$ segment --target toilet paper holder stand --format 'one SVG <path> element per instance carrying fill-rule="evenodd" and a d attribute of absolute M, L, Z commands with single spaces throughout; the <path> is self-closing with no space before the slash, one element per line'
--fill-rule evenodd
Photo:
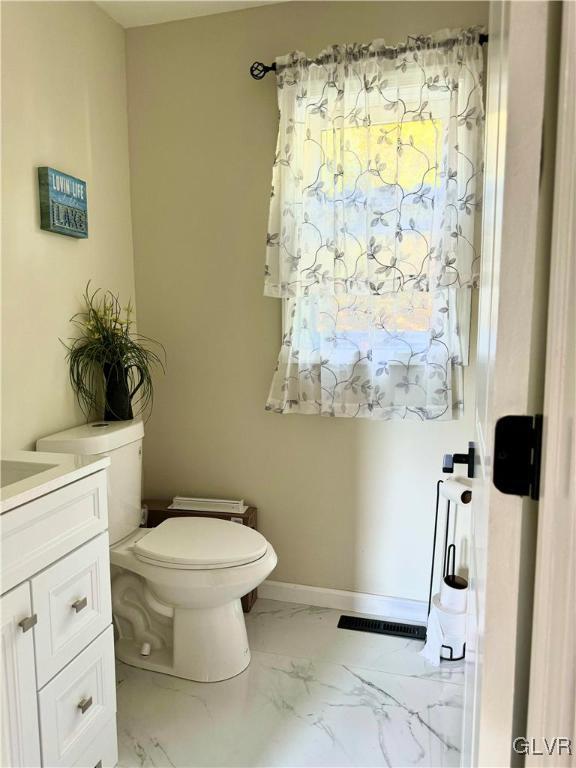
<path fill-rule="evenodd" d="M 459 453 L 449 454 L 444 454 L 443 460 L 442 471 L 443 473 L 452 474 L 454 471 L 454 464 L 465 464 L 467 467 L 467 477 L 470 479 L 474 478 L 475 454 L 475 446 L 474 442 L 469 442 L 467 453 L 463 454 Z"/>
<path fill-rule="evenodd" d="M 466 649 L 466 643 L 463 644 L 462 654 L 459 656 L 454 656 L 454 650 L 452 646 L 444 644 L 440 647 L 447 650 L 450 656 L 447 657 L 441 656 L 441 660 L 446 661 L 459 661 L 465 659 Z"/>
<path fill-rule="evenodd" d="M 442 578 L 445 579 L 449 576 L 450 562 L 452 562 L 452 577 L 454 581 L 459 578 L 455 576 L 455 560 L 456 548 L 454 544 L 448 544 L 451 502 L 448 498 L 447 503 L 444 536 L 444 552 L 442 568 Z M 436 503 L 431 568 L 430 573 L 429 596 L 427 612 L 428 617 L 431 610 L 436 558 L 436 549 L 438 529 L 439 506 L 440 500 L 440 490 L 444 480 L 438 480 L 436 490 Z M 449 654 L 447 658 L 442 657 L 442 660 L 451 661 L 458 661 L 465 658 L 466 648 L 466 643 L 463 643 L 462 655 L 454 656 L 455 650 L 451 645 L 443 644 L 442 646 Z"/>

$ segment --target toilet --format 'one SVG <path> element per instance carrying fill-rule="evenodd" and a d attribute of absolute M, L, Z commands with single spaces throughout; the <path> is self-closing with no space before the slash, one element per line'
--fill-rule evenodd
<path fill-rule="evenodd" d="M 137 419 L 123 422 L 97 422 L 80 426 L 40 439 L 36 447 L 40 451 L 111 457 L 108 471 L 108 515 L 112 572 L 112 599 L 116 638 L 116 656 L 127 664 L 196 681 L 215 682 L 234 677 L 249 665 L 250 655 L 241 598 L 260 585 L 276 566 L 277 556 L 271 544 L 258 532 L 238 523 L 206 517 L 171 517 L 153 529 L 142 528 L 141 492 L 143 423 Z"/>

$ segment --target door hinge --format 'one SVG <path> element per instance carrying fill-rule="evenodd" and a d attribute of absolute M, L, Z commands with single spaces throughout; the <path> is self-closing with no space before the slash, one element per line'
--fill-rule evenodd
<path fill-rule="evenodd" d="M 493 480 L 495 487 L 503 493 L 522 496 L 528 496 L 537 501 L 539 497 L 540 473 L 543 417 L 539 414 L 535 416 L 523 415 L 510 415 L 502 417 L 496 422 L 494 445 Z"/>

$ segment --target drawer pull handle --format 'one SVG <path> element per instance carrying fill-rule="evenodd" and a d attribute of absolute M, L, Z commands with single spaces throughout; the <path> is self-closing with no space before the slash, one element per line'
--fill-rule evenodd
<path fill-rule="evenodd" d="M 72 607 L 75 611 L 77 613 L 81 612 L 83 609 L 87 607 L 87 597 L 83 597 L 83 598 L 76 600 L 73 604 L 72 602 Z"/>
<path fill-rule="evenodd" d="M 31 629 L 37 624 L 38 618 L 36 614 L 34 614 L 25 618 L 19 622 L 19 625 L 24 633 Z"/>
<path fill-rule="evenodd" d="M 92 706 L 93 702 L 92 696 L 88 698 L 82 698 L 78 704 L 78 709 L 80 709 L 82 714 L 83 714 Z"/>

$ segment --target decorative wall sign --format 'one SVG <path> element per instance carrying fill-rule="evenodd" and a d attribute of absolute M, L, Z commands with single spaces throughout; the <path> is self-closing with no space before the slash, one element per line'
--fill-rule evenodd
<path fill-rule="evenodd" d="M 77 238 L 88 238 L 87 196 L 86 182 L 74 177 L 49 167 L 39 167 L 38 171 L 41 221 L 40 226 L 44 230 Z"/>

